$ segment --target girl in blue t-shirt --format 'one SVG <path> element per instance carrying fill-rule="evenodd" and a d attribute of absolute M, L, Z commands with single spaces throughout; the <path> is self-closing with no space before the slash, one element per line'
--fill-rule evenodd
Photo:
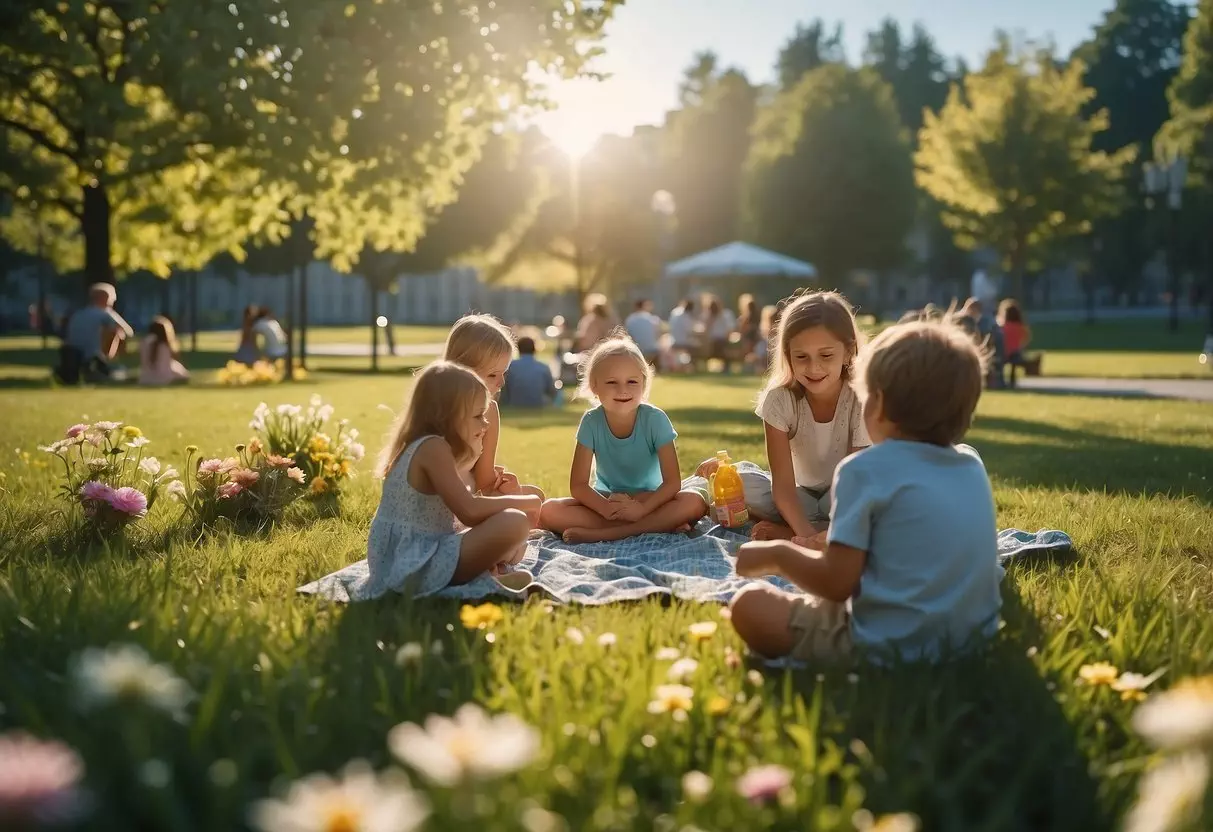
<path fill-rule="evenodd" d="M 675 442 L 677 435 L 666 413 L 646 402 L 653 371 L 636 344 L 622 335 L 597 344 L 583 364 L 580 394 L 597 405 L 585 413 L 579 427 L 570 477 L 570 497 L 545 501 L 539 526 L 560 534 L 570 543 L 616 540 L 640 534 L 686 531 L 707 512 L 706 495 L 696 490 L 683 491 Z"/>

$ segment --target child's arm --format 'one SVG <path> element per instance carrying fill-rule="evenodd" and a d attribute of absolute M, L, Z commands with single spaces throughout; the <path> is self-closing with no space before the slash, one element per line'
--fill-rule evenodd
<path fill-rule="evenodd" d="M 479 492 L 486 492 L 494 490 L 498 480 L 498 474 L 495 465 L 496 452 L 499 443 L 500 427 L 500 411 L 496 402 L 490 402 L 488 413 L 489 424 L 484 437 L 482 452 L 473 468 L 475 490 Z"/>
<path fill-rule="evenodd" d="M 589 481 L 593 458 L 593 450 L 577 442 L 570 473 L 570 496 L 580 504 L 596 512 L 605 519 L 614 520 L 618 518 L 622 504 L 609 501 L 590 486 Z"/>
<path fill-rule="evenodd" d="M 771 470 L 773 498 L 775 505 L 784 521 L 792 530 L 795 536 L 810 538 L 818 532 L 806 517 L 799 500 L 790 443 L 787 433 L 766 422 L 765 426 L 767 455 Z"/>
<path fill-rule="evenodd" d="M 824 552 L 816 552 L 786 541 L 764 541 L 744 544 L 738 552 L 736 566 L 737 573 L 744 577 L 760 577 L 773 574 L 784 577 L 806 592 L 841 604 L 852 597 L 858 589 L 868 554 L 863 550 L 835 542 L 828 544 Z"/>
<path fill-rule="evenodd" d="M 662 484 L 658 490 L 645 496 L 623 503 L 620 512 L 620 518 L 629 522 L 636 522 L 667 503 L 678 495 L 681 489 L 681 473 L 675 443 L 669 442 L 659 448 L 657 452 L 662 474 Z"/>
<path fill-rule="evenodd" d="M 517 509 L 527 513 L 535 522 L 542 502 L 539 497 L 530 495 L 487 497 L 474 495 L 460 476 L 450 446 L 444 441 L 427 441 L 419 448 L 413 459 L 414 464 L 418 465 L 434 491 L 462 523 L 468 526 L 475 526 L 506 509 Z"/>

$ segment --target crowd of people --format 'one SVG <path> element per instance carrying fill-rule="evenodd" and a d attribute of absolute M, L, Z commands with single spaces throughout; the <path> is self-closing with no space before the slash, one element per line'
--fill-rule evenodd
<path fill-rule="evenodd" d="M 1020 369 L 1027 373 L 1038 373 L 1040 359 L 1030 355 L 1027 351 L 1032 335 L 1021 306 L 1015 299 L 1004 299 L 998 306 L 996 315 L 989 312 L 986 302 L 977 297 L 970 297 L 958 310 L 942 310 L 929 304 L 922 309 L 905 312 L 900 322 L 937 319 L 949 317 L 983 345 L 989 354 L 989 362 L 986 386 L 995 389 L 1016 387 Z"/>

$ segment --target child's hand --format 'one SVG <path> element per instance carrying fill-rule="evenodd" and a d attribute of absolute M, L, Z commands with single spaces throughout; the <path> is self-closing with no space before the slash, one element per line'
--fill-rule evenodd
<path fill-rule="evenodd" d="M 780 541 L 764 541 L 743 544 L 737 552 L 735 569 L 738 575 L 744 577 L 761 577 L 779 574 L 778 561 L 778 554 L 784 543 Z"/>
<path fill-rule="evenodd" d="M 520 483 L 517 476 L 500 466 L 495 466 L 496 480 L 493 489 L 498 493 L 513 496 L 521 493 L 520 487 Z"/>
<path fill-rule="evenodd" d="M 536 528 L 539 524 L 540 516 L 543 501 L 538 495 L 525 495 L 517 498 L 522 502 L 518 507 L 526 513 L 530 521 L 532 528 Z"/>
<path fill-rule="evenodd" d="M 696 469 L 696 476 L 708 479 L 716 473 L 719 466 L 719 459 L 714 457 L 703 461 Z"/>
<path fill-rule="evenodd" d="M 632 500 L 620 503 L 617 514 L 617 518 L 626 522 L 635 523 L 647 515 L 644 504 L 638 501 Z"/>
<path fill-rule="evenodd" d="M 624 503 L 631 502 L 633 499 L 631 495 L 622 493 L 613 493 L 607 498 L 609 502 L 616 503 Z"/>

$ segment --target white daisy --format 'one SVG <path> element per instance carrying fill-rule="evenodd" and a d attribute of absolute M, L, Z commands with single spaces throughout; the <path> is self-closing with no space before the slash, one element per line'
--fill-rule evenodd
<path fill-rule="evenodd" d="M 282 799 L 263 799 L 254 804 L 249 813 L 249 824 L 261 832 L 409 832 L 421 826 L 429 813 L 429 807 L 423 796 L 411 788 L 406 777 L 398 771 L 390 771 L 378 776 L 365 761 L 356 760 L 347 765 L 338 780 L 324 774 L 314 774 L 296 781 Z"/>
<path fill-rule="evenodd" d="M 1125 832 L 1166 832 L 1182 829 L 1197 829 L 1209 776 L 1209 763 L 1205 755 L 1198 753 L 1184 753 L 1170 758 L 1145 773 L 1140 781 L 1138 799 L 1126 818 Z"/>
<path fill-rule="evenodd" d="M 476 704 L 462 705 L 452 718 L 435 715 L 427 717 L 424 728 L 411 722 L 398 725 L 388 733 L 388 746 L 395 756 L 437 785 L 451 786 L 470 779 L 487 780 L 519 770 L 530 764 L 539 753 L 540 743 L 539 732 L 512 714 L 489 715 Z"/>
<path fill-rule="evenodd" d="M 674 661 L 680 658 L 681 654 L 678 648 L 670 647 L 663 647 L 658 649 L 655 655 L 655 659 L 658 661 Z"/>
<path fill-rule="evenodd" d="M 693 770 L 684 774 L 681 781 L 682 789 L 684 797 L 688 802 L 697 803 L 701 802 L 707 798 L 713 790 L 714 784 L 713 778 L 701 771 Z"/>
<path fill-rule="evenodd" d="M 150 440 L 143 436 L 138 436 L 127 443 L 127 447 L 132 448 L 139 448 L 150 444 Z"/>
<path fill-rule="evenodd" d="M 419 642 L 408 642 L 400 647 L 397 651 L 395 657 L 395 661 L 398 666 L 403 666 L 420 662 L 424 654 L 424 648 Z"/>
<path fill-rule="evenodd" d="M 1148 741 L 1159 748 L 1172 749 L 1213 746 L 1213 674 L 1202 677 L 1185 679 L 1166 691 L 1152 696 L 1136 710 L 1133 716 L 1133 727 Z"/>
<path fill-rule="evenodd" d="M 184 499 L 187 495 L 186 485 L 180 480 L 175 480 L 167 484 L 166 489 L 166 493 L 171 499 L 178 500 Z"/>
<path fill-rule="evenodd" d="M 106 649 L 88 648 L 73 661 L 73 675 L 78 691 L 81 706 L 87 709 L 119 701 L 140 701 L 170 713 L 180 713 L 193 695 L 189 686 L 166 665 L 153 662 L 143 649 L 134 645 L 115 645 Z"/>
<path fill-rule="evenodd" d="M 617 638 L 615 634 L 610 632 L 600 634 L 596 642 L 602 647 L 607 648 L 615 646 L 617 642 Z"/>
<path fill-rule="evenodd" d="M 141 460 L 139 464 L 139 469 L 153 477 L 155 477 L 161 470 L 161 464 L 157 458 L 153 457 L 148 457 Z"/>
<path fill-rule="evenodd" d="M 568 641 L 576 645 L 580 645 L 584 644 L 585 638 L 584 633 L 579 629 L 575 627 L 571 627 L 566 630 L 565 636 Z"/>
<path fill-rule="evenodd" d="M 697 660 L 690 658 L 681 658 L 674 662 L 667 671 L 667 676 L 671 682 L 681 682 L 695 673 L 699 665 Z"/>

